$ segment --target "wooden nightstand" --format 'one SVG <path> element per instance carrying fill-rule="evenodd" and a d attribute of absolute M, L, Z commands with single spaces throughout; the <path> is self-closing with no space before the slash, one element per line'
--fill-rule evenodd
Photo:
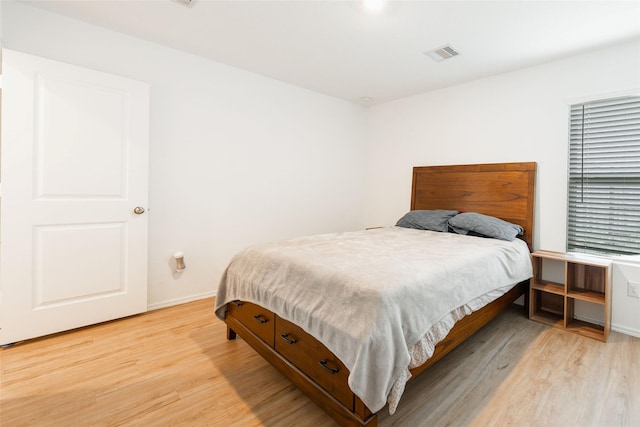
<path fill-rule="evenodd" d="M 532 253 L 533 272 L 534 276 L 531 281 L 529 304 L 529 315 L 530 319 L 555 327 L 606 342 L 610 328 L 611 310 L 611 262 L 609 261 L 585 255 L 571 255 L 563 253 L 542 250 Z M 593 312 L 599 313 L 600 319 L 595 323 L 575 319 L 575 311 L 576 305 L 581 305 Z"/>

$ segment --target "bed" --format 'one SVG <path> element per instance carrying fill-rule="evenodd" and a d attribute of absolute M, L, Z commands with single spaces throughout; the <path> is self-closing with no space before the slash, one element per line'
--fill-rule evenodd
<path fill-rule="evenodd" d="M 533 235 L 533 211 L 536 163 L 493 164 L 414 167 L 410 211 L 435 210 L 453 210 L 463 213 L 476 212 L 522 226 L 524 233 L 513 242 L 397 227 L 383 227 L 365 231 L 306 237 L 252 247 L 235 256 L 221 280 L 216 303 L 216 314 L 227 323 L 227 339 L 234 339 L 237 333 L 260 354 L 294 383 L 342 426 L 377 425 L 376 413 L 388 401 L 390 412 L 395 410 L 405 385 L 483 326 L 525 292 L 531 268 L 529 256 Z M 430 269 L 423 269 L 425 252 L 437 257 L 429 260 Z M 427 301 L 437 301 L 425 309 Z"/>

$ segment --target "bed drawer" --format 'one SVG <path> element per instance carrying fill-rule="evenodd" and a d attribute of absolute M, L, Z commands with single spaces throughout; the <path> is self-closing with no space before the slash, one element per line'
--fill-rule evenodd
<path fill-rule="evenodd" d="M 233 301 L 227 305 L 227 316 L 233 317 L 241 323 L 270 346 L 274 347 L 274 339 L 275 317 L 272 312 L 257 305 L 251 303 L 240 301 Z"/>
<path fill-rule="evenodd" d="M 346 407 L 353 411 L 354 403 L 354 395 L 347 383 L 349 372 L 339 359 L 321 343 L 298 326 L 277 316 L 276 323 L 276 332 L 275 347 L 278 352 L 331 394 Z"/>

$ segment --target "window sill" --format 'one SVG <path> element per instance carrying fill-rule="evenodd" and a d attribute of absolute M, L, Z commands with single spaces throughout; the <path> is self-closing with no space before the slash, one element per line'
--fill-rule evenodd
<path fill-rule="evenodd" d="M 635 264 L 640 265 L 640 255 L 620 255 L 622 256 L 612 257 L 610 258 L 614 260 L 615 261 L 622 262 L 631 264 Z"/>
<path fill-rule="evenodd" d="M 595 258 L 604 259 L 616 263 L 622 263 L 636 265 L 640 265 L 640 254 L 634 255 L 610 255 L 596 254 L 577 252 L 568 252 L 568 254 L 578 257 L 591 257 Z"/>

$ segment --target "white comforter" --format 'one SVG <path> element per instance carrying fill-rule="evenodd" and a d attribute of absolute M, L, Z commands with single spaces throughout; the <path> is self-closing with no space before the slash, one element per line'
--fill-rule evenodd
<path fill-rule="evenodd" d="M 389 398 L 390 412 L 394 412 L 406 382 L 410 377 L 408 367 L 419 365 L 432 355 L 435 344 L 446 336 L 455 321 L 499 296 L 515 284 L 533 276 L 529 252 L 525 243 L 517 238 L 514 242 L 395 227 L 387 227 L 374 230 L 303 237 L 281 242 L 253 246 L 237 254 L 231 261 L 220 282 L 217 294 L 215 312 L 220 319 L 225 319 L 227 303 L 234 300 L 254 302 L 297 324 L 329 348 L 350 369 L 349 386 L 374 413 L 380 410 Z"/>

